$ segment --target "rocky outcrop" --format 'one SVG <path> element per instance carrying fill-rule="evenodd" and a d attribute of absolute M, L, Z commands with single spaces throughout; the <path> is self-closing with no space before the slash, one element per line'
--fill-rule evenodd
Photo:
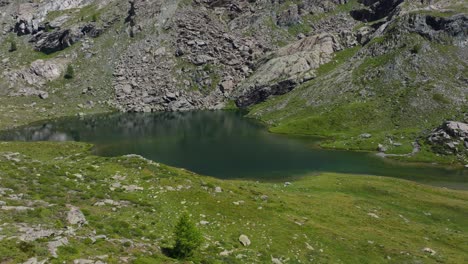
<path fill-rule="evenodd" d="M 468 16 L 463 14 L 456 15 L 449 17 L 441 17 L 428 14 L 416 14 L 405 15 L 402 24 L 407 31 L 416 33 L 430 40 L 448 44 L 453 44 L 464 47 L 468 45 Z"/>
<path fill-rule="evenodd" d="M 370 22 L 378 20 L 388 16 L 394 11 L 397 6 L 404 2 L 404 0 L 359 0 L 359 2 L 365 6 L 364 8 L 351 11 L 351 15 L 354 19 L 365 22 Z"/>
<path fill-rule="evenodd" d="M 50 0 L 43 3 L 23 3 L 18 5 L 17 12 L 15 15 L 16 23 L 13 31 L 19 35 L 23 35 L 32 34 L 38 32 L 41 24 L 46 20 L 47 14 L 53 11 L 60 11 L 75 8 L 79 8 L 84 6 L 94 1 L 92 0 Z"/>
<path fill-rule="evenodd" d="M 321 34 L 306 38 L 283 48 L 271 55 L 274 58 L 259 67 L 249 81 L 245 83 L 236 102 L 239 107 L 246 107 L 263 101 L 272 95 L 280 95 L 289 92 L 300 84 L 315 78 L 315 70 L 321 65 L 330 61 L 333 57 L 334 52 L 341 50 L 344 47 L 338 42 L 338 38 L 329 34 Z"/>
<path fill-rule="evenodd" d="M 433 150 L 439 153 L 446 154 L 451 154 L 464 153 L 468 154 L 468 124 L 460 122 L 452 121 L 446 121 L 443 125 L 431 132 L 427 138 L 427 142 L 432 145 Z"/>
<path fill-rule="evenodd" d="M 98 37 L 103 31 L 103 29 L 97 28 L 95 24 L 90 23 L 79 27 L 70 29 L 58 30 L 51 32 L 47 32 L 43 31 L 38 33 L 33 36 L 30 42 L 34 43 L 34 48 L 38 51 L 48 54 L 56 52 L 64 49 L 71 46 L 75 43 L 80 41 L 87 36 L 93 38 Z"/>
<path fill-rule="evenodd" d="M 38 96 L 43 99 L 48 98 L 48 93 L 43 90 L 45 85 L 49 82 L 62 77 L 68 62 L 68 59 L 54 59 L 50 60 L 37 60 L 31 63 L 29 67 L 23 69 L 8 71 L 4 72 L 4 77 L 11 83 L 22 84 L 21 88 L 12 90 L 9 94 L 11 96 Z"/>

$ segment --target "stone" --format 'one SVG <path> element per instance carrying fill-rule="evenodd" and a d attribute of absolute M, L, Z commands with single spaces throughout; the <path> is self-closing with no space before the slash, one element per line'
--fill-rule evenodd
<path fill-rule="evenodd" d="M 94 264 L 95 262 L 93 260 L 83 259 L 77 259 L 72 262 L 75 264 Z"/>
<path fill-rule="evenodd" d="M 434 150 L 439 153 L 446 154 L 453 154 L 465 151 L 468 155 L 468 124 L 460 122 L 452 121 L 447 121 L 437 128 L 430 133 L 427 138 L 427 142 L 432 145 Z"/>
<path fill-rule="evenodd" d="M 216 194 L 217 193 L 221 193 L 222 192 L 222 188 L 218 186 L 216 186 L 214 190 Z"/>
<path fill-rule="evenodd" d="M 139 186 L 134 185 L 130 185 L 128 186 L 122 186 L 123 189 L 128 192 L 131 192 L 144 190 L 144 188 Z"/>
<path fill-rule="evenodd" d="M 380 152 L 382 152 L 382 153 L 387 151 L 388 150 L 387 147 L 381 144 L 378 144 L 377 150 Z"/>
<path fill-rule="evenodd" d="M 241 205 L 245 203 L 243 200 L 239 200 L 241 201 L 236 201 L 232 203 L 235 205 Z"/>
<path fill-rule="evenodd" d="M 363 133 L 365 134 L 361 134 L 360 137 L 366 139 L 368 139 L 372 137 L 372 135 L 368 133 Z"/>
<path fill-rule="evenodd" d="M 225 80 L 227 81 L 223 81 L 220 85 L 220 88 L 223 93 L 228 93 L 232 91 L 234 89 L 235 85 L 233 81 L 234 80 Z"/>
<path fill-rule="evenodd" d="M 428 247 L 426 247 L 422 249 L 423 252 L 428 253 L 431 255 L 435 255 L 436 253 L 436 251 Z"/>
<path fill-rule="evenodd" d="M 373 213 L 368 213 L 367 215 L 373 218 L 379 219 L 380 218 L 377 214 Z"/>
<path fill-rule="evenodd" d="M 280 259 L 276 258 L 275 259 L 272 255 L 271 258 L 272 264 L 282 264 L 282 261 Z"/>
<path fill-rule="evenodd" d="M 2 206 L 1 209 L 7 211 L 13 211 L 22 212 L 32 210 L 34 210 L 34 208 L 23 206 Z"/>
<path fill-rule="evenodd" d="M 49 96 L 49 94 L 47 92 L 41 91 L 39 95 L 39 98 L 44 100 L 48 98 Z"/>
<path fill-rule="evenodd" d="M 48 259 L 47 259 L 40 261 L 35 257 L 28 259 L 27 261 L 22 264 L 43 264 L 47 263 Z"/>
<path fill-rule="evenodd" d="M 47 238 L 51 237 L 55 235 L 60 235 L 64 232 L 61 231 L 48 229 L 42 229 L 39 225 L 38 227 L 34 227 L 24 226 L 25 227 L 20 227 L 18 230 L 24 234 L 20 235 L 20 239 L 23 241 L 34 241 L 40 239 Z"/>
<path fill-rule="evenodd" d="M 58 258 L 57 251 L 58 247 L 65 245 L 68 245 L 69 242 L 67 238 L 65 237 L 60 237 L 62 238 L 57 238 L 56 240 L 48 242 L 48 249 L 51 255 L 56 258 L 57 256 Z"/>
<path fill-rule="evenodd" d="M 84 215 L 78 207 L 71 206 L 67 206 L 71 209 L 70 210 L 67 214 L 67 219 L 68 223 L 72 225 L 76 225 L 81 226 L 87 224 L 87 221 Z"/>
<path fill-rule="evenodd" d="M 225 251 L 220 252 L 219 254 L 220 256 L 224 256 L 225 257 L 230 255 L 230 253 L 231 255 L 233 251 L 223 250 Z"/>
<path fill-rule="evenodd" d="M 247 237 L 249 236 L 244 235 L 240 235 L 239 240 L 240 243 L 245 247 L 247 247 L 251 245 L 251 242 L 249 238 Z"/>
<path fill-rule="evenodd" d="M 126 94 L 131 94 L 132 92 L 132 86 L 129 84 L 127 84 L 122 87 L 122 91 Z"/>

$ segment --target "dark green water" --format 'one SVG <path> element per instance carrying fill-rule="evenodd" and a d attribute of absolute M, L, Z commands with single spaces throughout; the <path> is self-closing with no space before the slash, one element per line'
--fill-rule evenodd
<path fill-rule="evenodd" d="M 307 173 L 326 172 L 379 175 L 397 177 L 434 185 L 460 189 L 468 189 L 468 170 L 446 168 L 423 165 L 412 165 L 390 162 L 378 157 L 371 153 L 325 150 L 316 147 L 317 139 L 305 137 L 294 137 L 270 134 L 264 127 L 253 121 L 243 118 L 239 112 L 214 112 L 165 113 L 147 114 L 116 114 L 92 116 L 83 119 L 71 118 L 39 123 L 4 133 L 0 138 L 4 140 L 39 141 L 61 141 L 70 140 L 94 143 L 96 154 L 104 156 L 116 156 L 128 154 L 138 154 L 150 159 L 170 165 L 185 168 L 201 174 L 222 178 L 245 178 L 263 180 L 277 180 L 284 181 Z"/>

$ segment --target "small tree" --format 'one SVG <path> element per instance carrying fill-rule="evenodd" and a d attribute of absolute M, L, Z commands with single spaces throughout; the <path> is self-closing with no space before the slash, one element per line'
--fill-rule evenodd
<path fill-rule="evenodd" d="M 9 52 L 13 52 L 17 50 L 17 46 L 15 41 L 11 41 L 10 43 L 10 47 Z"/>
<path fill-rule="evenodd" d="M 188 214 L 184 213 L 180 218 L 175 228 L 174 232 L 176 239 L 175 245 L 172 251 L 172 255 L 177 258 L 182 259 L 188 258 L 193 255 L 194 251 L 200 246 L 203 241 L 203 237 L 195 225 L 190 219 Z"/>
<path fill-rule="evenodd" d="M 65 79 L 73 79 L 74 77 L 74 69 L 72 65 L 68 65 L 64 76 Z"/>

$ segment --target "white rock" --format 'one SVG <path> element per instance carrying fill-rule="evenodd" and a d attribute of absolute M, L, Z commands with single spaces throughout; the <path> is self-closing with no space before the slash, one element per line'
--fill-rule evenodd
<path fill-rule="evenodd" d="M 379 219 L 380 217 L 374 213 L 370 213 L 366 214 L 374 218 Z"/>
<path fill-rule="evenodd" d="M 238 201 L 232 203 L 235 205 L 240 205 L 246 203 L 242 200 Z"/>
<path fill-rule="evenodd" d="M 428 247 L 426 247 L 422 249 L 423 252 L 428 253 L 431 255 L 435 255 L 436 253 L 436 251 Z"/>
<path fill-rule="evenodd" d="M 2 206 L 1 208 L 2 210 L 11 211 L 15 211 L 22 212 L 30 210 L 34 210 L 34 208 L 22 206 Z"/>
<path fill-rule="evenodd" d="M 225 251 L 220 252 L 219 255 L 222 256 L 228 256 L 234 251 L 223 250 Z"/>
<path fill-rule="evenodd" d="M 245 235 L 241 235 L 239 238 L 239 242 L 244 246 L 246 247 L 250 245 L 251 243 L 250 239 Z"/>
<path fill-rule="evenodd" d="M 272 256 L 271 255 L 271 260 L 273 264 L 282 264 L 281 260 L 277 258 L 275 258 Z"/>
<path fill-rule="evenodd" d="M 77 259 L 72 262 L 75 264 L 94 264 L 95 262 L 93 260 L 83 259 Z"/>
<path fill-rule="evenodd" d="M 47 259 L 41 261 L 37 261 L 39 260 L 35 257 L 28 259 L 27 261 L 22 264 L 43 264 L 47 262 Z"/>

